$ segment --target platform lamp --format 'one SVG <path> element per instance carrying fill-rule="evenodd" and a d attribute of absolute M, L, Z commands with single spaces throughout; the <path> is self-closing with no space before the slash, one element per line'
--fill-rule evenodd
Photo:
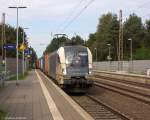
<path fill-rule="evenodd" d="M 16 34 L 17 38 L 16 39 L 16 66 L 17 64 L 16 69 L 16 75 L 17 73 L 16 78 L 16 85 L 18 85 L 18 36 L 19 32 L 18 34 L 19 30 L 18 19 L 18 10 L 21 9 L 28 8 L 25 6 L 11 6 L 7 8 L 16 9 L 17 11 L 17 24 L 16 29 L 17 27 Z"/>

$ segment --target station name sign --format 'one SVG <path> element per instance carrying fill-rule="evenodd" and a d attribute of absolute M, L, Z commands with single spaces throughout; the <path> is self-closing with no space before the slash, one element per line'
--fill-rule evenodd
<path fill-rule="evenodd" d="M 15 50 L 16 48 L 16 44 L 5 44 L 4 46 L 4 50 L 5 49 Z"/>

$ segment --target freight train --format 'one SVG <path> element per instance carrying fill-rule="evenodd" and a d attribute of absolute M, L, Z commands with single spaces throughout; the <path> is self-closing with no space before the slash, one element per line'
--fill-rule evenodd
<path fill-rule="evenodd" d="M 92 55 L 89 49 L 89 48 L 83 46 L 79 46 L 75 45 L 77 46 L 64 46 L 59 48 L 59 49 L 52 53 L 48 54 L 44 54 L 44 56 L 37 60 L 37 68 L 41 69 L 46 75 L 54 79 L 59 86 L 68 92 L 77 92 L 84 93 L 92 86 L 93 82 L 92 80 L 88 80 L 87 78 L 90 74 L 91 76 L 92 68 Z"/>

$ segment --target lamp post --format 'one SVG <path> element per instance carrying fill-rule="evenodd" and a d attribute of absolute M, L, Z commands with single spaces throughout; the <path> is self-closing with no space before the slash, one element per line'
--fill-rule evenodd
<path fill-rule="evenodd" d="M 97 61 L 97 48 L 93 48 L 95 49 L 95 53 L 96 63 Z"/>
<path fill-rule="evenodd" d="M 22 52 L 22 72 L 24 77 L 24 73 L 25 69 L 24 70 L 25 67 L 25 63 L 24 65 L 25 60 L 24 53 L 24 49 Z M 23 28 L 23 46 L 25 43 L 25 29 L 30 29 L 28 28 Z"/>
<path fill-rule="evenodd" d="M 110 61 L 111 55 L 111 44 L 107 44 L 109 52 L 108 54 L 109 58 Z"/>
<path fill-rule="evenodd" d="M 132 62 L 133 57 L 132 52 L 132 39 L 131 38 L 127 39 L 130 41 L 130 59 Z"/>
<path fill-rule="evenodd" d="M 109 71 L 111 67 L 111 44 L 107 44 L 108 48 L 108 54 L 107 58 L 109 62 Z"/>
<path fill-rule="evenodd" d="M 129 38 L 128 41 L 130 41 L 130 55 L 131 67 L 131 73 L 133 70 L 133 42 L 131 38 Z"/>
<path fill-rule="evenodd" d="M 16 85 L 18 85 L 18 33 L 19 35 L 18 31 L 19 32 L 18 19 L 18 11 L 19 9 L 28 8 L 24 6 L 15 6 L 11 7 L 13 6 L 7 8 L 16 9 L 17 11 L 17 25 L 16 29 L 17 27 L 16 34 L 17 37 L 16 42 L 16 66 L 17 64 L 16 68 L 17 66 L 16 71 L 17 75 L 16 80 L 17 78 Z"/>

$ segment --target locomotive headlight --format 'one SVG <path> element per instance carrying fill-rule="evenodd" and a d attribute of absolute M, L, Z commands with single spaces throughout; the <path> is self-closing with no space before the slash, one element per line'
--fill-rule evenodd
<path fill-rule="evenodd" d="M 69 62 L 67 58 L 66 60 L 66 64 L 69 64 Z"/>
<path fill-rule="evenodd" d="M 65 68 L 62 69 L 64 75 L 68 74 L 67 73 Z"/>
<path fill-rule="evenodd" d="M 89 74 L 92 74 L 92 64 L 89 64 Z"/>

